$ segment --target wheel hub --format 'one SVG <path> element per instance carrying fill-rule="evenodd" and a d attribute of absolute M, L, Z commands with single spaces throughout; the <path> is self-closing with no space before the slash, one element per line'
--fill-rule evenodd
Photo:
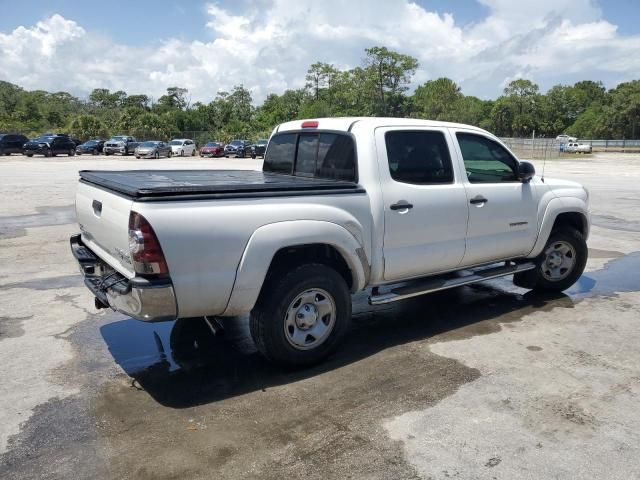
<path fill-rule="evenodd" d="M 306 304 L 301 305 L 297 311 L 296 314 L 295 322 L 298 328 L 302 330 L 308 330 L 312 328 L 316 323 L 318 319 L 318 313 L 317 309 L 314 305 L 309 303 L 304 303 Z"/>
<path fill-rule="evenodd" d="M 556 268 L 560 266 L 562 264 L 564 256 L 561 252 L 555 251 L 548 255 L 547 262 L 548 266 L 552 268 Z"/>

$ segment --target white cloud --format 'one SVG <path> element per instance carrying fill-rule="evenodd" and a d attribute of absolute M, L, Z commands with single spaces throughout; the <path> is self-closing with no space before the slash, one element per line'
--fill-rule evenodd
<path fill-rule="evenodd" d="M 490 15 L 464 28 L 456 23 L 453 15 L 435 13 L 407 0 L 328 0 L 321 2 L 294 0 L 261 1 L 260 6 L 232 12 L 216 4 L 208 4 L 206 23 L 213 39 L 190 42 L 169 37 L 160 44 L 144 48 L 127 46 L 87 30 L 73 21 L 56 14 L 30 27 L 21 26 L 8 33 L 0 33 L 0 78 L 31 89 L 66 90 L 84 96 L 97 87 L 125 90 L 130 93 L 149 93 L 158 98 L 168 86 L 179 85 L 189 89 L 193 100 L 210 101 L 219 90 L 228 90 L 240 82 L 249 88 L 258 102 L 269 93 L 302 86 L 306 70 L 313 61 L 326 61 L 346 69 L 360 64 L 367 46 L 382 45 L 417 57 L 421 65 L 415 77 L 416 83 L 440 76 L 449 76 L 462 85 L 464 93 L 495 98 L 509 79 L 526 76 L 546 87 L 554 83 L 582 78 L 601 79 L 611 86 L 619 81 L 640 77 L 640 35 L 622 37 L 591 0 L 538 0 L 534 3 L 505 0 L 478 0 L 489 8 Z"/>

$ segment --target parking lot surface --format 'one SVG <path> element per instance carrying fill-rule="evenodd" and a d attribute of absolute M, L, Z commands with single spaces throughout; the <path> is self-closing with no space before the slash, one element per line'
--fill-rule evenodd
<path fill-rule="evenodd" d="M 639 478 L 640 470 L 640 155 L 599 154 L 547 163 L 544 175 L 576 180 L 590 189 L 593 217 L 588 268 L 578 283 L 563 295 L 545 296 L 517 288 L 506 278 L 382 307 L 368 307 L 365 294 L 356 296 L 352 326 L 342 347 L 328 362 L 309 370 L 289 372 L 276 369 L 257 354 L 248 333 L 248 318 L 224 319 L 225 334 L 217 337 L 200 321 L 146 324 L 109 311 L 96 311 L 69 252 L 68 237 L 75 232 L 74 191 L 79 169 L 186 168 L 261 168 L 260 159 L 197 159 L 140 160 L 109 157 L 0 158 L 0 478 L 249 478 L 502 479 L 525 478 Z"/>

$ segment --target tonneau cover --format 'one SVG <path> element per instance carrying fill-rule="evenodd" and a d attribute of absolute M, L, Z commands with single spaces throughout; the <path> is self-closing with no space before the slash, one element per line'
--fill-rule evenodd
<path fill-rule="evenodd" d="M 82 181 L 137 199 L 146 199 L 150 200 L 169 197 L 180 196 L 215 198 L 222 197 L 269 196 L 269 194 L 287 194 L 360 193 L 365 192 L 359 185 L 353 182 L 295 176 L 250 170 L 151 170 L 105 171 L 83 170 L 79 172 Z"/>

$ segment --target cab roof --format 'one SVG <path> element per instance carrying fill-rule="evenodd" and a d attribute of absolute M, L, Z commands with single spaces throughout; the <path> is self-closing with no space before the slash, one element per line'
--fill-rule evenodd
<path fill-rule="evenodd" d="M 273 133 L 306 129 L 302 123 L 313 124 L 317 123 L 317 126 L 307 128 L 311 131 L 315 129 L 322 130 L 351 131 L 355 126 L 369 128 L 375 128 L 388 126 L 411 127 L 437 127 L 460 128 L 485 132 L 484 130 L 474 126 L 464 124 L 440 121 L 406 118 L 382 117 L 336 117 L 332 118 L 324 118 L 296 120 L 280 124 Z"/>

